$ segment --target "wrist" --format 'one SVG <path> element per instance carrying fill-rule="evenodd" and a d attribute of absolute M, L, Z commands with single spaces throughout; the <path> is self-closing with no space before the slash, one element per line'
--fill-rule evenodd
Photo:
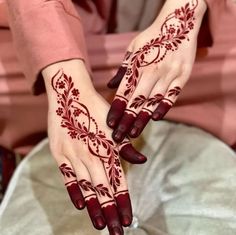
<path fill-rule="evenodd" d="M 55 101 L 56 94 L 53 88 L 52 84 L 52 80 L 54 76 L 59 76 L 64 73 L 65 74 L 69 77 L 71 77 L 72 81 L 77 89 L 79 89 L 81 96 L 86 95 L 87 97 L 95 93 L 95 90 L 91 81 L 89 74 L 83 61 L 82 60 L 74 59 L 76 60 L 72 60 L 60 62 L 50 65 L 44 69 L 43 68 L 42 74 L 44 81 L 48 98 L 49 103 L 54 103 Z"/>

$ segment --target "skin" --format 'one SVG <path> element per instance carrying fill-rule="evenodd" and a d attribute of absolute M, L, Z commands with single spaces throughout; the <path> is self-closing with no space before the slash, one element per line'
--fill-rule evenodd
<path fill-rule="evenodd" d="M 49 66 L 43 70 L 42 74 L 44 78 L 48 99 L 49 108 L 48 113 L 48 132 L 51 152 L 55 159 L 62 174 L 64 182 L 73 204 L 78 209 L 82 209 L 86 206 L 90 217 L 93 224 L 96 229 L 103 229 L 106 225 L 111 235 L 116 235 L 123 234 L 123 230 L 122 226 L 129 226 L 132 221 L 132 211 L 128 188 L 123 170 L 120 161 L 120 156 L 132 163 L 142 163 L 146 161 L 146 157 L 136 151 L 132 146 L 127 138 L 120 144 L 115 143 L 111 137 L 111 129 L 106 126 L 106 114 L 108 111 L 108 104 L 94 89 L 83 61 L 79 60 L 72 60 L 70 61 L 57 63 Z"/>
<path fill-rule="evenodd" d="M 180 93 L 190 76 L 195 58 L 197 43 L 197 37 L 204 14 L 207 8 L 204 0 L 182 0 L 178 1 L 172 0 L 167 0 L 161 12 L 151 26 L 137 36 L 129 45 L 122 64 L 114 78 L 108 83 L 108 87 L 113 88 L 118 88 L 107 117 L 107 125 L 114 130 L 112 136 L 116 142 L 122 142 L 127 135 L 133 138 L 138 137 L 151 119 L 156 121 L 162 119 L 176 101 Z"/>

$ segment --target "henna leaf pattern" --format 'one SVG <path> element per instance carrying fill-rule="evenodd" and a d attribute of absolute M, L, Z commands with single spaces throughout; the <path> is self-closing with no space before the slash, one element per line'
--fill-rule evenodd
<path fill-rule="evenodd" d="M 147 107 L 151 106 L 155 106 L 157 104 L 163 99 L 163 95 L 161 94 L 155 94 L 157 95 L 153 95 L 155 96 L 150 98 L 147 100 Z"/>
<path fill-rule="evenodd" d="M 118 186 L 120 186 L 121 171 L 120 166 L 115 163 L 120 160 L 119 159 L 118 145 L 116 145 L 110 140 L 106 136 L 104 132 L 100 130 L 96 121 L 92 116 L 86 105 L 80 102 L 80 94 L 79 90 L 75 88 L 71 76 L 67 76 L 63 71 L 64 70 L 60 70 L 53 76 L 51 84 L 54 90 L 57 94 L 57 98 L 58 108 L 56 111 L 57 115 L 61 117 L 61 127 L 68 129 L 68 135 L 73 139 L 77 139 L 84 142 L 87 146 L 91 154 L 100 159 L 104 166 L 108 171 L 109 179 L 110 183 L 116 193 L 116 191 Z M 65 165 L 61 168 L 66 176 L 73 175 L 73 172 L 69 171 Z M 83 187 L 89 188 L 89 186 L 83 182 Z"/>
<path fill-rule="evenodd" d="M 101 196 L 106 196 L 110 198 L 112 198 L 112 197 L 109 192 L 108 188 L 103 186 L 103 184 L 100 184 L 96 186 L 95 189 L 97 193 Z"/>
<path fill-rule="evenodd" d="M 178 96 L 180 94 L 181 90 L 181 88 L 176 86 L 177 87 L 173 87 L 175 88 L 169 90 L 168 93 L 168 97 L 174 96 Z"/>
<path fill-rule="evenodd" d="M 59 168 L 61 172 L 64 176 L 69 178 L 72 177 L 76 177 L 75 173 L 73 171 L 70 167 L 68 167 L 66 163 L 63 163 Z"/>
<path fill-rule="evenodd" d="M 130 106 L 130 108 L 135 108 L 136 109 L 144 104 L 146 100 L 146 97 L 142 95 L 138 95 L 140 96 L 136 97 Z"/>
<path fill-rule="evenodd" d="M 78 182 L 79 186 L 85 191 L 90 191 L 95 192 L 95 190 L 91 183 L 91 182 L 88 181 L 84 179 L 79 181 Z"/>

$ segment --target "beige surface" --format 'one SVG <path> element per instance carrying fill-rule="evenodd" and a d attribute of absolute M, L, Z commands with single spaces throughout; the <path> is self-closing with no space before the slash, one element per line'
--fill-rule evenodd
<path fill-rule="evenodd" d="M 161 235 L 165 234 L 174 235 L 236 235 L 236 201 L 235 197 L 236 185 L 236 156 L 227 146 L 210 135 L 200 130 L 182 125 L 165 122 L 161 122 L 148 127 L 145 133 L 145 144 L 142 151 L 149 156 L 148 162 L 142 166 L 134 166 L 130 169 L 128 177 L 134 212 L 139 221 L 138 229 L 127 229 L 125 235 Z M 107 235 L 106 231 L 100 232 L 93 229 L 87 216 L 86 211 L 80 212 L 73 208 L 61 180 L 56 166 L 49 153 L 47 139 L 35 148 L 19 167 L 11 183 L 6 196 L 0 208 L 0 235 L 94 235 L 98 234 Z"/>

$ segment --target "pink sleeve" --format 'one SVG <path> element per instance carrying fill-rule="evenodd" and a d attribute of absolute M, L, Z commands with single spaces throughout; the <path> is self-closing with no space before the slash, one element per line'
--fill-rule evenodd
<path fill-rule="evenodd" d="M 198 47 L 203 47 L 212 46 L 212 45 L 214 42 L 214 37 L 218 27 L 219 21 L 221 18 L 222 12 L 225 10 L 226 6 L 226 0 L 205 0 L 207 4 L 208 9 L 204 17 L 201 28 L 199 33 L 198 40 Z"/>
<path fill-rule="evenodd" d="M 87 61 L 85 42 L 83 31 L 80 19 L 71 0 L 29 0 L 7 0 L 9 13 L 9 22 L 11 30 L 13 34 L 14 41 L 18 55 L 19 60 L 22 66 L 24 74 L 30 83 L 34 94 L 39 94 L 44 91 L 44 87 L 43 80 L 41 76 L 41 70 L 47 66 L 56 62 L 71 59 L 78 58 Z"/>

